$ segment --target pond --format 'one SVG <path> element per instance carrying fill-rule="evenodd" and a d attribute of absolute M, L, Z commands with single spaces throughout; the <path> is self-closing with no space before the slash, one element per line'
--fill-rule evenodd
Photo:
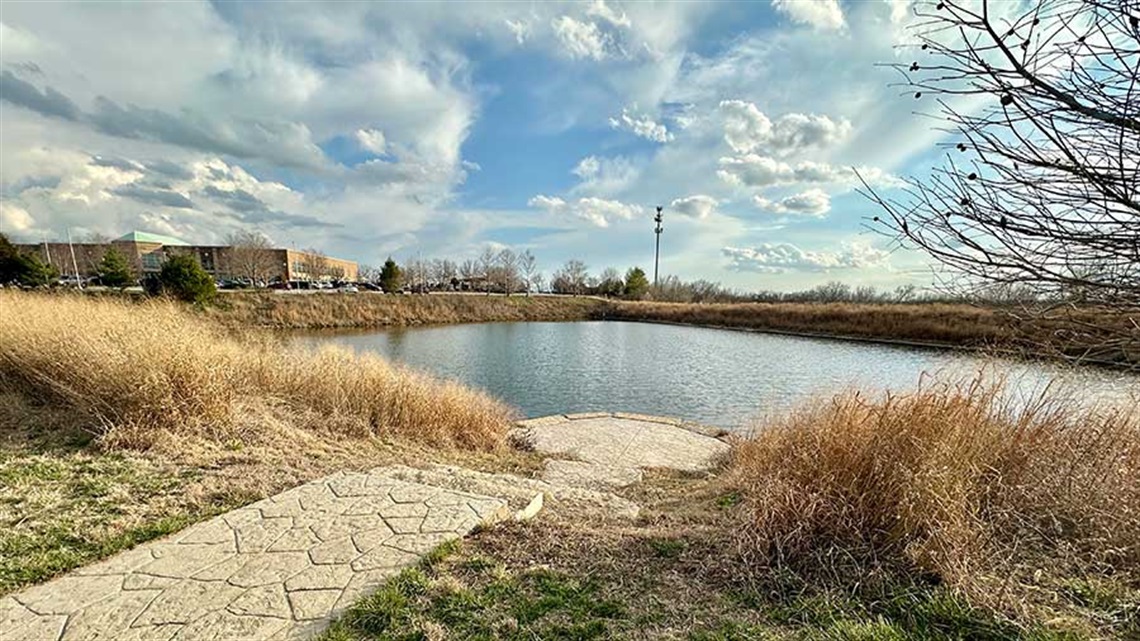
<path fill-rule="evenodd" d="M 586 411 L 620 411 L 680 417 L 730 429 L 739 428 L 758 415 L 782 412 L 814 396 L 827 395 L 846 389 L 910 391 L 929 377 L 958 380 L 986 371 L 987 376 L 1005 376 L 1011 397 L 1026 399 L 1049 385 L 1073 391 L 1084 401 L 1121 400 L 1140 387 L 1140 377 L 1096 368 L 1064 368 L 1054 364 L 991 358 L 960 352 L 902 347 L 856 342 L 645 323 L 599 321 L 491 323 L 392 329 L 368 332 L 305 334 L 297 340 L 314 345 L 336 342 L 362 352 L 373 352 L 416 369 L 482 389 L 519 408 L 526 417 Z"/>

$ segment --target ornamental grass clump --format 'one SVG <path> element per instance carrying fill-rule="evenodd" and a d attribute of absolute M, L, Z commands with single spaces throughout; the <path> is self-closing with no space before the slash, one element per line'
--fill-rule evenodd
<path fill-rule="evenodd" d="M 926 385 L 914 393 L 876 398 L 853 392 L 805 407 L 780 420 L 756 424 L 756 434 L 737 448 L 731 474 L 741 497 L 745 522 L 739 534 L 750 569 L 769 573 L 776 569 L 814 580 L 822 577 L 854 585 L 876 571 L 896 572 L 992 594 L 1006 578 L 1025 572 L 1038 576 L 1065 569 L 1122 575 L 1135 572 L 1140 562 L 1140 422 L 1134 408 L 1080 409 L 1058 397 L 1043 395 L 1027 403 L 1007 400 L 999 387 L 976 380 L 968 384 Z"/>
<path fill-rule="evenodd" d="M 165 300 L 129 301 L 108 298 L 0 291 L 0 392 L 17 392 L 31 401 L 69 408 L 109 442 L 145 448 L 159 438 L 193 436 L 222 441 L 257 433 L 259 416 L 269 412 L 304 428 L 335 435 L 398 438 L 433 446 L 488 450 L 503 446 L 514 415 L 508 406 L 482 393 L 407 370 L 375 357 L 337 349 L 307 350 L 270 337 L 232 333 L 180 304 Z"/>

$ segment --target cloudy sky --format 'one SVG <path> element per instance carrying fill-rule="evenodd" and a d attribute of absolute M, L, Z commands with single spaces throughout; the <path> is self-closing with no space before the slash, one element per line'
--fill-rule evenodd
<path fill-rule="evenodd" d="M 547 271 L 574 257 L 594 268 L 653 265 L 652 206 L 666 206 L 661 270 L 688 279 L 703 277 L 746 289 L 794 289 L 832 280 L 883 285 L 930 282 L 921 260 L 862 228 L 875 209 L 854 191 L 856 171 L 883 190 L 896 189 L 900 177 L 925 173 L 941 154 L 934 122 L 913 113 L 929 107 L 889 86 L 896 78 L 875 63 L 896 61 L 909 15 L 909 0 L 776 0 L 744 4 L 594 2 L 340 3 L 263 2 L 3 3 L 0 7 L 1 230 L 20 241 L 151 230 L 202 244 L 219 242 L 233 229 L 257 228 L 282 246 L 310 247 L 373 265 L 389 255 L 461 258 L 478 254 L 487 244 L 531 248 Z"/>

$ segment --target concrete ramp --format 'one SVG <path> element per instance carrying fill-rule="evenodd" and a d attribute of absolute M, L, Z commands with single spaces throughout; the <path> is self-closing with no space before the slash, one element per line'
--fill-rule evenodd
<path fill-rule="evenodd" d="M 712 436 L 713 430 L 673 419 L 633 414 L 585 413 L 549 416 L 520 422 L 514 437 L 542 453 L 567 457 L 573 460 L 548 460 L 543 479 L 551 483 L 584 487 L 622 487 L 640 481 L 642 468 L 665 468 L 688 472 L 698 472 L 711 469 L 729 449 L 728 444 Z"/>

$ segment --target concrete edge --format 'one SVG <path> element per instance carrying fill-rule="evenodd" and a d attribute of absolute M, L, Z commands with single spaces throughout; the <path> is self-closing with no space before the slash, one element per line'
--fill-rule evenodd
<path fill-rule="evenodd" d="M 725 429 L 673 417 L 642 414 L 626 412 L 580 412 L 582 413 L 558 414 L 525 419 L 516 422 L 516 427 L 523 430 L 531 428 L 542 427 L 562 424 L 580 420 L 585 420 L 603 418 L 611 418 L 661 424 L 679 428 L 700 435 L 718 439 L 724 441 L 732 433 Z"/>

